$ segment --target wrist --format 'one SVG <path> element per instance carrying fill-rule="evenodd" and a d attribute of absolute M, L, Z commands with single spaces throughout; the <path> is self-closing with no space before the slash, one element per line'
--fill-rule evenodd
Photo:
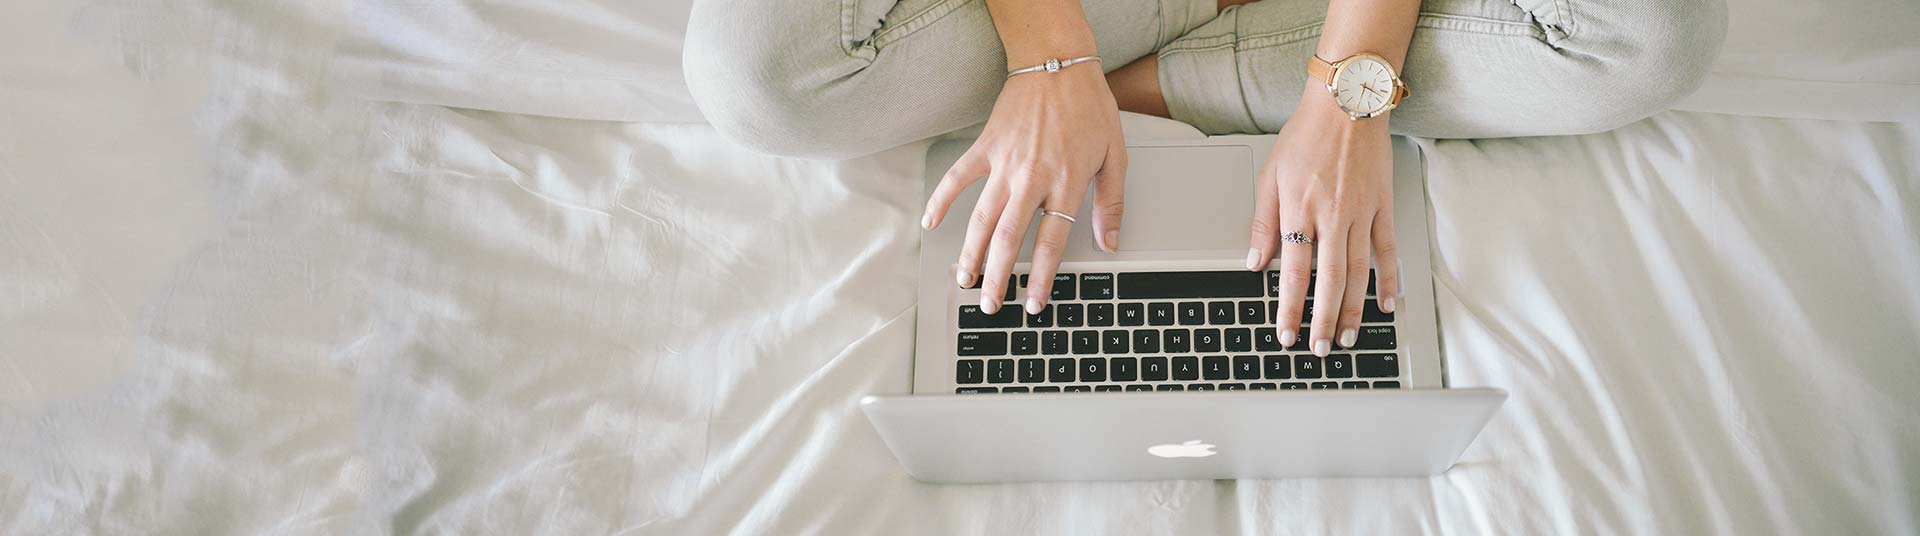
<path fill-rule="evenodd" d="M 1372 117 L 1355 119 L 1337 103 L 1324 85 L 1309 81 L 1298 104 L 1293 117 L 1344 133 L 1361 133 L 1375 130 L 1386 131 L 1391 111 Z"/>

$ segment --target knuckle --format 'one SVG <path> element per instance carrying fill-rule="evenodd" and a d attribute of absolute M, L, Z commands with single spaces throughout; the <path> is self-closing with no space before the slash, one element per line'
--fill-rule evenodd
<path fill-rule="evenodd" d="M 1272 235 L 1277 229 L 1277 223 L 1275 217 L 1270 214 L 1256 214 L 1252 220 L 1252 228 L 1255 233 L 1263 235 Z"/>
<path fill-rule="evenodd" d="M 1034 258 L 1057 258 L 1064 252 L 1065 246 L 1064 239 L 1056 236 L 1044 236 L 1036 238 L 1034 249 Z"/>
<path fill-rule="evenodd" d="M 993 242 L 997 244 L 1003 243 L 1012 244 L 1016 243 L 1023 238 L 1021 232 L 1010 225 L 997 225 L 993 233 Z"/>
<path fill-rule="evenodd" d="M 1281 275 L 1283 284 L 1298 287 L 1304 287 L 1312 282 L 1312 269 L 1295 266 L 1290 266 L 1283 269 Z"/>
<path fill-rule="evenodd" d="M 985 227 L 995 223 L 993 215 L 983 209 L 977 208 L 970 213 L 969 221 L 972 226 Z"/>
<path fill-rule="evenodd" d="M 1358 276 L 1362 276 L 1371 269 L 1371 264 L 1369 259 L 1362 257 L 1349 260 L 1346 267 L 1349 273 Z"/>

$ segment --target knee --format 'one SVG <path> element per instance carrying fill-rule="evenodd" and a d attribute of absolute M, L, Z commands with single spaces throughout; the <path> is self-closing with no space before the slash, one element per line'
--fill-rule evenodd
<path fill-rule="evenodd" d="M 845 111 L 829 97 L 835 65 L 810 64 L 811 54 L 803 45 L 815 40 L 802 25 L 779 22 L 782 17 L 761 15 L 745 16 L 751 2 L 734 0 L 710 0 L 697 3 L 690 17 L 682 63 L 685 79 L 694 101 L 706 121 L 727 138 L 753 150 L 770 155 L 836 159 L 854 157 L 881 149 L 861 146 L 846 138 Z"/>
<path fill-rule="evenodd" d="M 1594 132 L 1607 130 L 1640 120 L 1669 108 L 1691 95 L 1705 80 L 1718 56 L 1726 31 L 1727 17 L 1722 0 L 1665 0 L 1652 2 L 1639 12 L 1642 16 L 1622 28 L 1615 49 L 1620 51 L 1604 58 L 1595 73 L 1599 77 L 1590 86 L 1592 107 L 1582 115 L 1580 130 Z"/>

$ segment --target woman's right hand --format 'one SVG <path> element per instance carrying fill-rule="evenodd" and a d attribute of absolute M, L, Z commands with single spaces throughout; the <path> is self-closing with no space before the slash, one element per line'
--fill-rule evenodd
<path fill-rule="evenodd" d="M 987 180 L 969 217 L 967 234 L 957 260 L 956 283 L 965 287 L 981 276 L 981 310 L 990 313 L 997 312 L 1029 225 L 1037 225 L 1025 306 L 1028 313 L 1037 313 L 1046 303 L 1073 223 L 1059 217 L 1041 217 L 1038 208 L 1076 215 L 1091 181 L 1095 190 L 1092 222 L 1097 248 L 1110 253 L 1116 250 L 1123 205 L 1122 195 L 1127 159 L 1116 103 L 1098 63 L 1085 63 L 1050 72 L 1025 73 L 1008 79 L 978 140 L 947 172 L 930 197 L 922 225 L 929 230 L 939 225 L 962 190 L 984 176 Z"/>

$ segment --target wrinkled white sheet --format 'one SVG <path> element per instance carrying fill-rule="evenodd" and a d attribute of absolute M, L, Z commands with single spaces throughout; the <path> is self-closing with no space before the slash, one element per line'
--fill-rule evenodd
<path fill-rule="evenodd" d="M 837 164 L 760 157 L 731 146 L 700 124 L 619 124 L 362 100 L 330 71 L 348 5 L 113 1 L 75 6 L 50 1 L 23 7 L 1 25 L 0 98 L 0 533 L 1083 533 L 1920 533 L 1920 393 L 1920 126 L 1668 113 L 1612 133 L 1580 137 L 1427 144 L 1444 344 L 1457 384 L 1508 388 L 1514 397 L 1452 472 L 1430 479 L 929 486 L 906 479 L 853 405 L 861 394 L 907 390 L 922 145 Z"/>

